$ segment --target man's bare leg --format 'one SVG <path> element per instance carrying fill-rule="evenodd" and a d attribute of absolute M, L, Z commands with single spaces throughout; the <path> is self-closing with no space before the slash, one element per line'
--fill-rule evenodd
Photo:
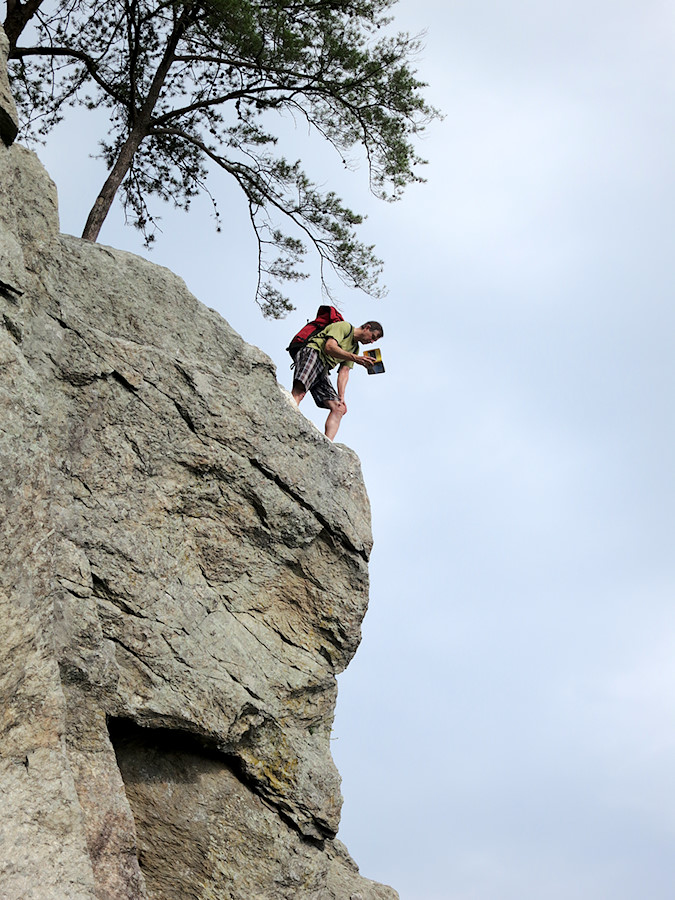
<path fill-rule="evenodd" d="M 342 401 L 336 399 L 328 402 L 328 407 L 330 411 L 325 424 L 325 434 L 332 442 L 337 433 L 342 418 L 347 411 L 346 404 Z M 307 393 L 302 382 L 294 381 L 292 391 L 293 398 L 298 406 Z"/>
<path fill-rule="evenodd" d="M 296 380 L 293 384 L 292 393 L 293 398 L 298 406 L 307 393 L 302 382 Z"/>
<path fill-rule="evenodd" d="M 325 434 L 332 442 L 336 435 L 342 418 L 347 410 L 346 405 L 343 401 L 337 400 L 329 401 L 328 406 L 330 411 L 325 424 Z"/>

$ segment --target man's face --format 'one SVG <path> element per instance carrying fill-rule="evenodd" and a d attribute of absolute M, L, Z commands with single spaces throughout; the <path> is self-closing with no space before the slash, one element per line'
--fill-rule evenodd
<path fill-rule="evenodd" d="M 372 332 L 368 326 L 363 329 L 363 335 L 360 343 L 366 344 L 370 344 L 378 340 L 380 335 L 378 331 Z"/>

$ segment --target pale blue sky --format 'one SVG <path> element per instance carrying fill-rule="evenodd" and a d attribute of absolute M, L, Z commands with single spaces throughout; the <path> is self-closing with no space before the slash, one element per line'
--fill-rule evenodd
<path fill-rule="evenodd" d="M 347 319 L 381 318 L 386 376 L 353 375 L 340 438 L 360 454 L 373 509 L 372 597 L 360 651 L 341 681 L 333 751 L 342 775 L 345 800 L 341 836 L 366 876 L 390 883 L 408 900 L 671 900 L 675 881 L 675 557 L 673 384 L 675 183 L 675 8 L 658 0 L 572 0 L 568 3 L 401 0 L 395 11 L 400 28 L 427 32 L 418 68 L 446 119 L 432 127 L 420 150 L 429 160 L 426 185 L 410 188 L 403 202 L 389 207 L 367 197 L 364 171 L 348 175 L 314 143 L 306 150 L 301 133 L 288 135 L 316 179 L 336 184 L 354 206 L 370 214 L 363 233 L 385 257 L 389 297 L 378 302 L 342 293 Z M 193 292 L 275 360 L 281 383 L 291 386 L 285 344 L 320 302 L 316 280 L 297 289 L 298 312 L 281 324 L 262 321 L 253 302 L 255 250 L 239 197 L 214 182 L 227 228 L 215 235 L 205 201 L 187 217 L 165 210 L 165 233 L 150 257 L 182 275 Z M 77 156 L 82 117 L 74 117 L 41 154 L 60 189 L 63 230 L 78 233 L 102 177 L 95 164 Z M 117 211 L 100 235 L 103 243 L 143 252 Z M 308 400 L 302 410 L 320 422 Z"/>

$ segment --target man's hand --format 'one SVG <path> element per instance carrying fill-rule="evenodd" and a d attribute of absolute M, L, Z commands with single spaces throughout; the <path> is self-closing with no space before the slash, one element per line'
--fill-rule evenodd
<path fill-rule="evenodd" d="M 358 364 L 366 368 L 370 368 L 376 364 L 377 360 L 371 357 L 367 356 L 356 356 L 356 354 L 353 358 L 354 363 Z"/>

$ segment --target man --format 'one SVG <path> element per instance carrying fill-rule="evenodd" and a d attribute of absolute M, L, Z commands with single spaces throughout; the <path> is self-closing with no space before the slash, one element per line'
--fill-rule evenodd
<path fill-rule="evenodd" d="M 350 371 L 354 364 L 369 368 L 375 364 L 375 360 L 359 354 L 359 345 L 372 343 L 383 337 L 383 328 L 379 322 L 370 321 L 357 328 L 344 321 L 330 324 L 311 338 L 294 356 L 295 368 L 292 395 L 298 406 L 309 390 L 317 406 L 330 409 L 325 425 L 325 434 L 332 441 L 335 437 L 341 421 L 347 410 L 344 398 Z M 330 370 L 339 365 L 336 391 L 329 378 Z"/>

